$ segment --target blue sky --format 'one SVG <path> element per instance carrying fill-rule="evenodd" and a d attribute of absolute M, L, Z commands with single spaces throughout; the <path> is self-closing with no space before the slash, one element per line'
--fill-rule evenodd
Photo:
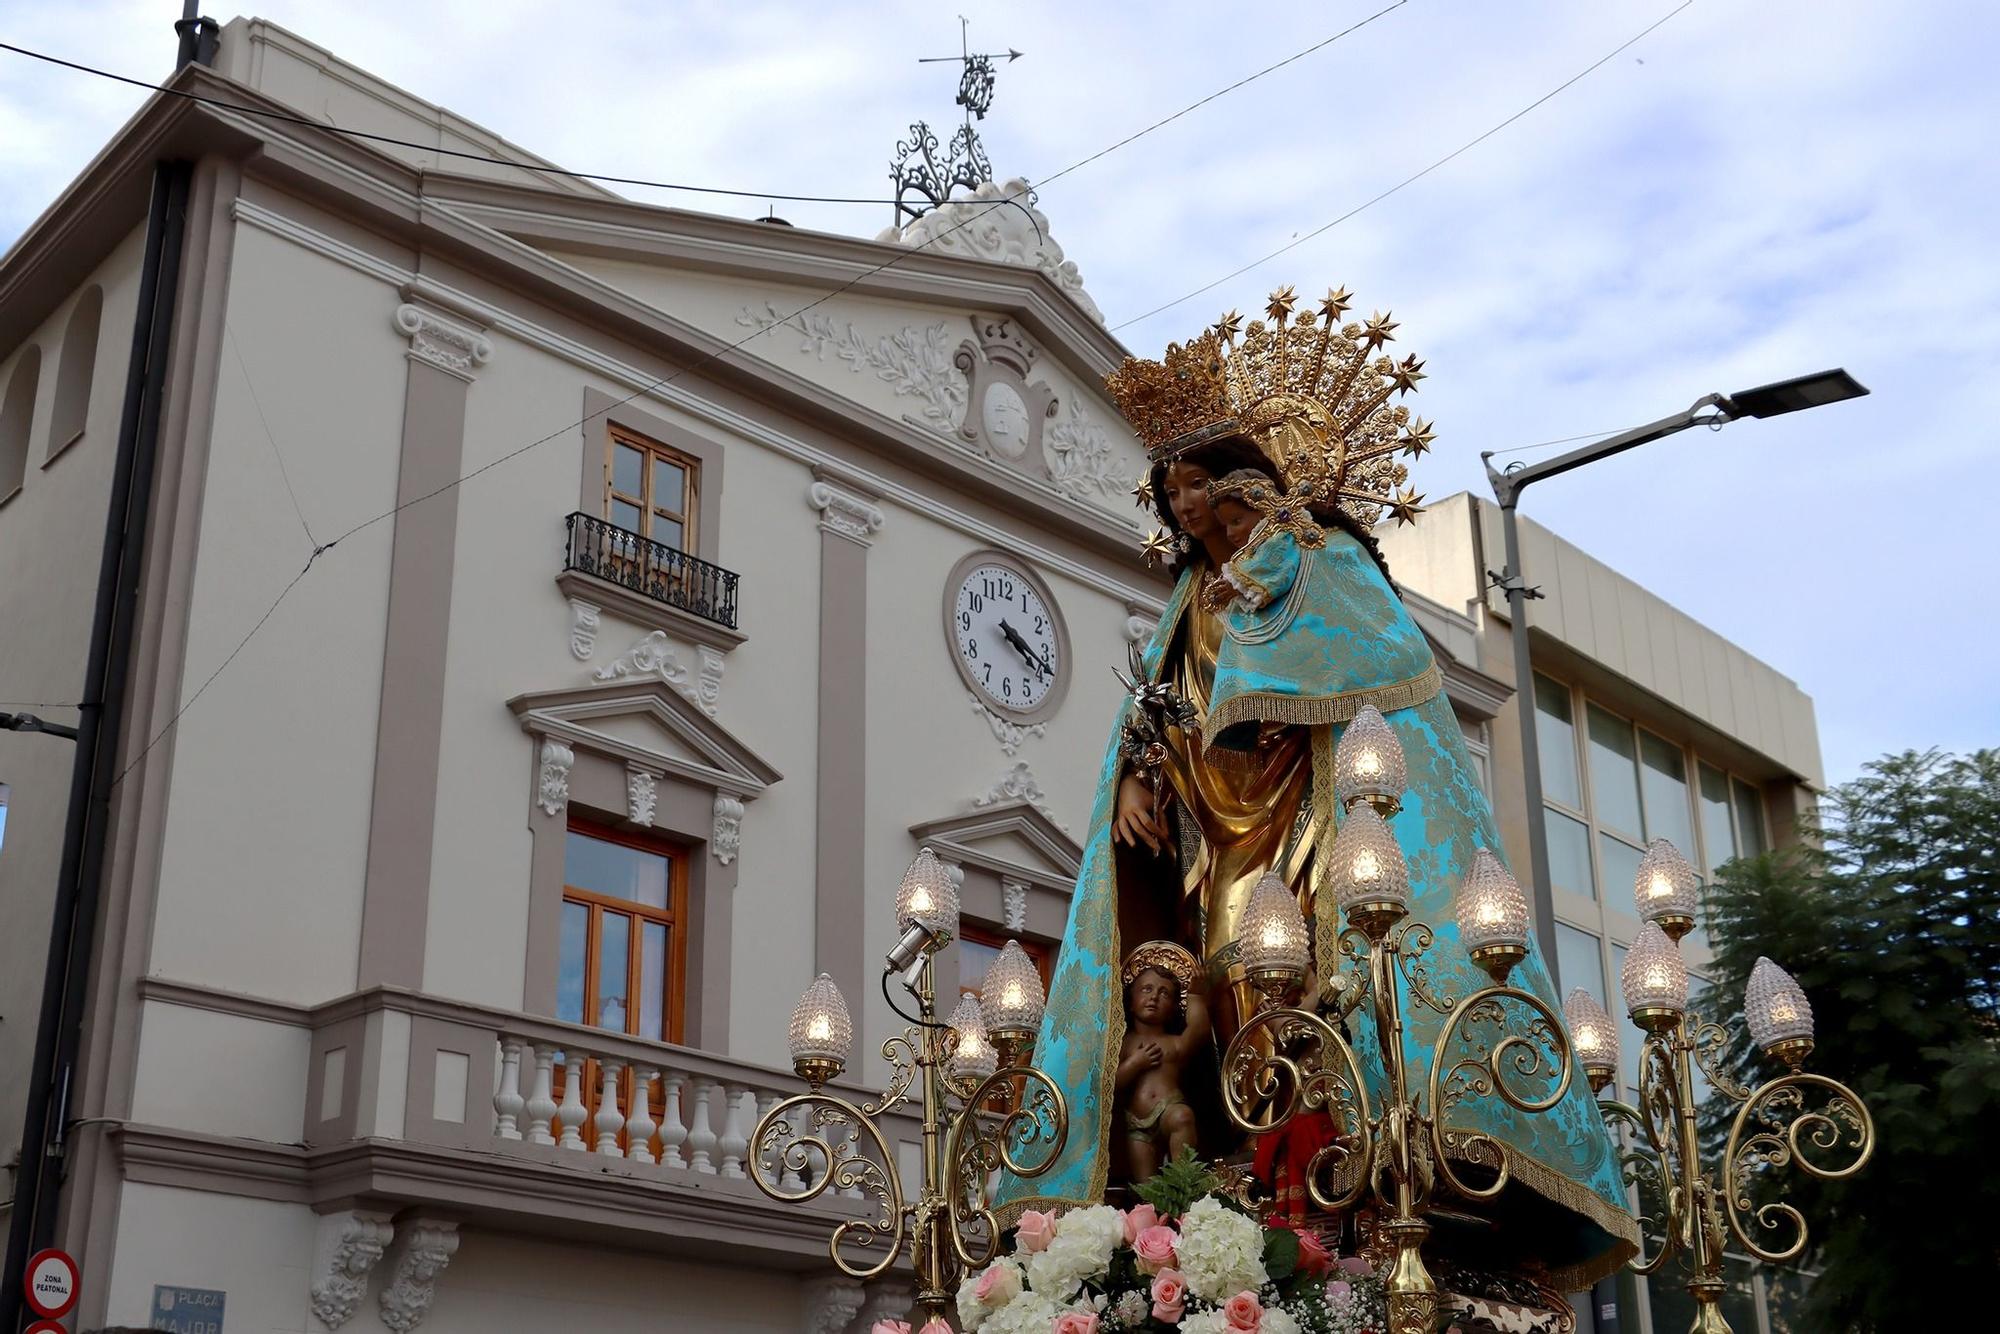
<path fill-rule="evenodd" d="M 2000 394 L 2000 248 L 1993 241 L 2000 172 L 1987 141 L 2000 112 L 1989 56 L 2000 47 L 2000 6 L 1963 0 L 1906 5 L 1698 0 L 1630 50 L 1437 172 L 1267 265 L 1119 334 L 1146 353 L 1286 281 L 1312 293 L 1345 282 L 1365 307 L 1394 306 L 1408 347 L 1429 359 L 1421 406 L 1439 422 L 1439 449 L 1417 480 L 1434 496 L 1484 487 L 1477 453 L 1645 422 L 1716 391 L 1844 364 L 1875 392 L 1859 403 L 1675 438 L 1534 489 L 1523 510 L 1787 673 L 1815 698 L 1831 779 L 1892 748 L 1992 745 L 2000 711 L 1988 686 L 2000 633 L 1985 610 Z M 1391 3 L 1096 5 L 971 0 L 950 10 L 926 5 L 398 3 L 270 0 L 254 11 L 576 169 L 806 193 L 876 194 L 908 121 L 952 122 L 955 70 L 915 59 L 956 52 L 961 12 L 979 48 L 1017 48 L 982 133 L 999 174 L 1040 178 Z M 1411 0 L 1356 33 L 1054 183 L 1041 196 L 1053 230 L 1114 325 L 1227 273 L 1343 213 L 1517 112 L 1674 8 L 1677 0 Z M 137 92 L 0 54 L 0 244 L 10 243 L 139 102 Z M 143 77 L 167 72 L 178 3 L 0 4 L 7 40 Z M 799 224 L 872 236 L 888 209 L 787 204 L 778 211 Z M 749 216 L 762 206 L 633 191 L 633 196 Z"/>

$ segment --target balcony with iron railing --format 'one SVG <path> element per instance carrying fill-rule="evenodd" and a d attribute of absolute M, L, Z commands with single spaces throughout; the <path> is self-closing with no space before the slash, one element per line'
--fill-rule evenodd
<path fill-rule="evenodd" d="M 601 582 L 595 592 L 624 597 L 628 610 L 634 601 L 656 607 L 704 640 L 701 626 L 717 627 L 724 640 L 739 641 L 738 621 L 739 574 L 581 511 L 568 514 L 562 583 L 569 592 L 574 575 Z"/>

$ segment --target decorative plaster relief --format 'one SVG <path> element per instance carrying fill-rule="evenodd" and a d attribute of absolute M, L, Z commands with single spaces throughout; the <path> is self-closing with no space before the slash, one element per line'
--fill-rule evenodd
<path fill-rule="evenodd" d="M 716 792 L 714 804 L 714 822 L 710 850 L 720 864 L 727 866 L 734 860 L 740 850 L 742 821 L 745 809 L 742 800 L 722 792 Z"/>
<path fill-rule="evenodd" d="M 972 799 L 972 806 L 978 810 L 1011 802 L 1025 802 L 1055 823 L 1055 819 L 1046 804 L 1047 796 L 1025 761 L 1015 764 L 986 794 Z"/>
<path fill-rule="evenodd" d="M 1088 498 L 1094 493 L 1112 497 L 1128 492 L 1133 483 L 1120 464 L 1105 426 L 1081 408 L 1076 396 L 1071 395 L 1062 416 L 1047 429 L 1047 463 L 1051 479 L 1057 487 L 1079 498 Z"/>
<path fill-rule="evenodd" d="M 538 785 L 538 799 L 542 809 L 549 817 L 562 815 L 569 799 L 570 775 L 574 762 L 574 752 L 566 743 L 550 738 L 545 738 L 542 745 Z"/>
<path fill-rule="evenodd" d="M 657 776 L 642 769 L 633 768 L 628 770 L 628 815 L 631 822 L 650 827 L 654 822 L 657 800 Z"/>
<path fill-rule="evenodd" d="M 950 201 L 920 216 L 906 227 L 885 229 L 876 240 L 1038 269 L 1076 301 L 1092 319 L 1103 325 L 1105 316 L 1085 290 L 1075 262 L 1067 260 L 1061 247 L 1050 236 L 1047 218 L 1036 206 L 1028 181 L 1016 178 L 1005 183 L 985 182 L 964 198 Z"/>
<path fill-rule="evenodd" d="M 482 330 L 461 324 L 425 307 L 412 303 L 403 303 L 396 308 L 393 318 L 395 328 L 410 340 L 410 356 L 468 380 L 476 366 L 485 364 L 493 355 L 493 345 Z"/>
<path fill-rule="evenodd" d="M 366 1292 L 369 1275 L 389 1247 L 395 1233 L 387 1213 L 352 1211 L 321 1219 L 322 1236 L 332 1233 L 321 1275 L 310 1287 L 310 1307 L 315 1317 L 328 1329 L 337 1329 L 354 1315 Z"/>
<path fill-rule="evenodd" d="M 983 715 L 994 737 L 1000 744 L 1004 754 L 1010 758 L 1016 755 L 1024 739 L 1029 736 L 1045 738 L 1047 729 L 1046 722 L 1025 726 L 1012 722 L 990 709 L 977 693 L 968 692 L 968 697 L 974 710 Z"/>
<path fill-rule="evenodd" d="M 1124 625 L 1123 635 L 1130 644 L 1143 647 L 1151 635 L 1155 625 L 1155 621 L 1136 614 L 1128 617 Z"/>
<path fill-rule="evenodd" d="M 664 632 L 655 630 L 640 638 L 618 659 L 595 670 L 591 678 L 600 682 L 627 680 L 659 679 L 712 717 L 716 715 L 719 703 L 719 689 L 725 661 L 722 654 L 705 646 L 697 650 L 700 664 L 698 675 L 681 662 Z"/>
<path fill-rule="evenodd" d="M 1017 879 L 1003 877 L 1001 881 L 1003 908 L 1003 926 L 1007 931 L 1018 932 L 1026 930 L 1027 903 L 1030 886 L 1025 882 Z"/>
<path fill-rule="evenodd" d="M 804 1285 L 802 1292 L 805 1334 L 843 1334 L 849 1324 L 860 1312 L 865 1300 L 865 1289 L 860 1282 L 841 1277 L 827 1277 Z"/>
<path fill-rule="evenodd" d="M 916 399 L 922 423 L 943 433 L 956 428 L 967 399 L 967 384 L 954 365 L 947 324 L 940 322 L 919 330 L 909 325 L 894 333 L 870 339 L 849 322 L 842 330 L 831 317 L 807 312 L 781 313 L 776 305 L 767 301 L 761 311 L 746 305 L 737 317 L 736 324 L 762 332 L 783 326 L 801 335 L 799 350 L 823 361 L 829 349 L 856 374 L 868 372 L 895 389 L 896 395 Z"/>
<path fill-rule="evenodd" d="M 821 512 L 821 529 L 866 546 L 870 544 L 870 536 L 884 526 L 885 516 L 879 508 L 866 499 L 841 490 L 823 481 L 816 481 L 808 487 L 807 498 L 809 505 Z"/>
<path fill-rule="evenodd" d="M 587 661 L 593 656 L 597 633 L 600 625 L 600 610 L 598 606 L 578 598 L 570 598 L 569 603 L 572 613 L 570 636 L 570 650 L 573 656 L 580 661 Z"/>
<path fill-rule="evenodd" d="M 963 340 L 954 355 L 954 365 L 967 376 L 970 385 L 966 413 L 956 432 L 959 442 L 977 446 L 993 461 L 1043 481 L 1055 480 L 1044 442 L 1044 423 L 1057 412 L 1057 392 L 1046 382 L 1029 383 L 1026 378 L 1037 352 L 1010 320 L 1002 317 L 974 316 L 971 321 L 978 341 Z"/>
<path fill-rule="evenodd" d="M 403 1223 L 395 1271 L 379 1297 L 382 1323 L 397 1334 L 407 1334 L 425 1320 L 433 1301 L 437 1279 L 459 1247 L 458 1223 L 417 1217 Z"/>

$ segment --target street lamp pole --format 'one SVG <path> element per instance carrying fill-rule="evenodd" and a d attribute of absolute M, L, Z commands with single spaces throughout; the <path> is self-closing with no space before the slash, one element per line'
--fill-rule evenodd
<path fill-rule="evenodd" d="M 1553 912 L 1526 603 L 1543 595 L 1525 582 L 1519 544 L 1516 513 L 1520 495 L 1531 484 L 1696 426 L 1718 427 L 1743 417 L 1769 417 L 1865 395 L 1869 391 L 1841 368 L 1729 394 L 1708 394 L 1685 410 L 1540 462 L 1503 469 L 1494 468 L 1492 450 L 1483 454 L 1489 482 L 1502 513 L 1506 565 L 1500 571 L 1489 571 L 1490 584 L 1506 593 L 1513 640 L 1515 684 L 1524 774 L 1530 861 L 1531 900 L 1538 946 L 1559 986 Z"/>

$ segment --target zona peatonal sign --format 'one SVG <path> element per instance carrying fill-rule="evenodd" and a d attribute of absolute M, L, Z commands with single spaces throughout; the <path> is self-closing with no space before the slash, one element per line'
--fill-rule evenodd
<path fill-rule="evenodd" d="M 30 1261 L 23 1279 L 27 1304 L 37 1314 L 52 1320 L 69 1313 L 78 1299 L 79 1271 L 73 1258 L 61 1250 L 47 1249 L 36 1254 Z"/>

